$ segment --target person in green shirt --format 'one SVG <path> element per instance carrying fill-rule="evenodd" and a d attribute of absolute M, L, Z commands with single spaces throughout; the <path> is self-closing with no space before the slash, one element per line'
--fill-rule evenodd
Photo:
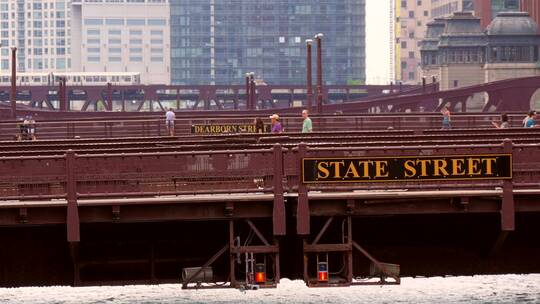
<path fill-rule="evenodd" d="M 302 112 L 303 122 L 302 133 L 310 133 L 313 131 L 312 122 L 310 118 L 308 116 L 308 112 L 307 110 L 303 110 Z"/>

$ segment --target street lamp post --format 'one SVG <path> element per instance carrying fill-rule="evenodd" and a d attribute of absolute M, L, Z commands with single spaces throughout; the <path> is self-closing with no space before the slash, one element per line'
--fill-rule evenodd
<path fill-rule="evenodd" d="M 312 44 L 313 40 L 307 38 L 306 43 L 307 54 L 306 59 L 306 70 L 307 76 L 306 74 L 307 82 L 307 109 L 310 114 L 312 110 L 313 93 L 312 82 Z"/>
<path fill-rule="evenodd" d="M 256 86 L 254 77 L 255 73 L 251 72 L 250 75 L 250 110 L 252 110 L 256 109 Z"/>
<path fill-rule="evenodd" d="M 17 114 L 16 101 L 17 95 L 16 97 L 17 92 L 16 81 L 16 56 L 17 48 L 12 46 L 11 51 L 12 51 L 11 56 L 12 54 L 11 62 L 12 66 L 11 77 L 11 89 L 10 100 L 11 106 L 12 118 L 15 119 L 17 118 Z"/>
<path fill-rule="evenodd" d="M 323 83 L 322 72 L 323 74 L 322 67 L 322 39 L 323 35 L 324 34 L 320 33 L 314 36 L 317 42 L 317 111 L 319 114 L 322 113 L 323 103 Z"/>
<path fill-rule="evenodd" d="M 250 87 L 250 73 L 246 73 L 246 79 L 245 88 L 246 94 L 245 92 L 246 108 L 249 110 L 251 107 L 250 103 L 251 105 Z"/>

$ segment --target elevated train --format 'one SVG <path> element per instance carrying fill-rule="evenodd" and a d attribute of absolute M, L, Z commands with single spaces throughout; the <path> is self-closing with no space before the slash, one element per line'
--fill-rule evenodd
<path fill-rule="evenodd" d="M 95 72 L 58 72 L 42 73 L 30 72 L 32 73 L 19 72 L 17 75 L 17 85 L 22 86 L 54 86 L 58 85 L 60 79 L 65 77 L 68 85 L 75 86 L 103 86 L 109 83 L 116 85 L 141 85 L 141 77 L 139 72 L 103 72 L 99 73 Z M 7 73 L 2 73 L 0 76 L 0 86 L 9 86 L 11 83 L 11 74 Z"/>

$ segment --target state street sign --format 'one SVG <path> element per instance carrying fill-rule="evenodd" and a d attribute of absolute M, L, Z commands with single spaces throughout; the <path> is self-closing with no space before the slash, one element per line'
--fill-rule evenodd
<path fill-rule="evenodd" d="M 347 158 L 306 158 L 302 159 L 303 183 L 364 182 L 431 181 L 442 180 L 512 179 L 512 154 L 489 154 L 487 155 L 461 155 L 427 156 L 375 157 Z"/>

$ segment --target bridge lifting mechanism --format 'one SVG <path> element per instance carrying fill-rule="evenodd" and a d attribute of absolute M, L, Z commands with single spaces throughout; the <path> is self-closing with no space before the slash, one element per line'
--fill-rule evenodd
<path fill-rule="evenodd" d="M 223 247 L 203 265 L 199 267 L 184 268 L 182 272 L 182 289 L 200 289 L 230 287 L 246 290 L 256 290 L 260 288 L 271 288 L 276 287 L 280 279 L 279 260 L 279 247 L 278 240 L 274 238 L 274 244 L 270 243 L 257 227 L 251 219 L 244 219 L 243 224 L 249 228 L 249 233 L 244 239 L 239 235 L 235 236 L 235 222 L 231 219 L 229 222 L 229 242 Z M 229 250 L 228 258 L 230 267 L 228 277 L 220 281 L 218 276 L 214 276 L 211 265 L 226 255 Z M 238 226 L 242 223 L 236 223 Z"/>
<path fill-rule="evenodd" d="M 353 240 L 352 231 L 352 218 L 350 215 L 345 217 L 336 217 L 332 216 L 328 218 L 314 239 L 310 243 L 307 237 L 303 240 L 304 266 L 304 280 L 309 287 L 330 287 L 360 285 L 395 285 L 400 284 L 400 266 L 396 264 L 382 263 L 375 258 L 366 250 Z M 366 258 L 370 261 L 370 268 L 369 277 L 358 277 L 354 276 L 353 253 L 357 253 Z M 341 219 L 341 239 L 339 240 L 330 237 L 324 238 L 325 234 L 333 223 L 336 226 L 335 219 Z M 319 243 L 325 238 L 330 243 Z M 355 204 L 351 200 L 348 204 Z M 375 282 L 373 279 L 379 279 Z M 390 277 L 391 281 L 387 281 Z"/>

